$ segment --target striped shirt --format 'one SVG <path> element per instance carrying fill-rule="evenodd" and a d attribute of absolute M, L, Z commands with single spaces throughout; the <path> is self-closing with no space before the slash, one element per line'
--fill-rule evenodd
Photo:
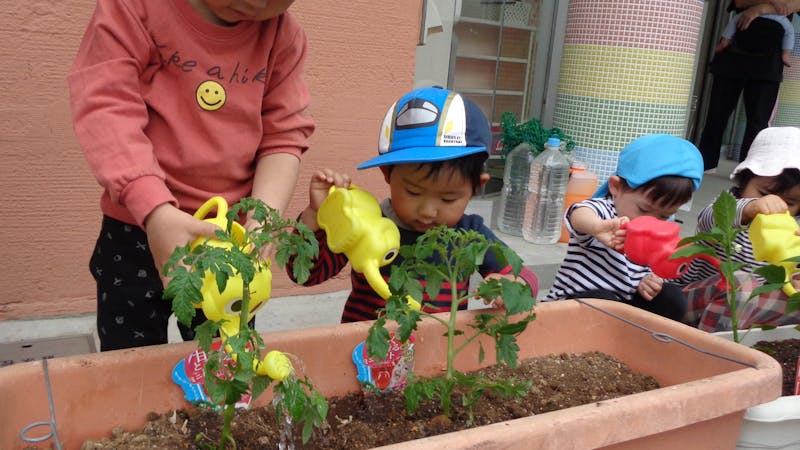
<path fill-rule="evenodd" d="M 768 263 L 756 261 L 754 257 L 752 244 L 749 238 L 749 228 L 741 223 L 743 208 L 755 199 L 751 198 L 739 198 L 736 202 L 736 212 L 733 227 L 743 230 L 734 238 L 734 247 L 740 249 L 730 257 L 733 262 L 742 263 L 746 266 L 739 270 L 751 273 L 755 269 Z M 673 281 L 677 284 L 685 286 L 693 282 L 710 278 L 719 275 L 719 271 L 711 264 L 701 259 L 694 259 L 691 263 L 690 267 L 682 277 Z M 715 225 L 713 214 L 713 203 L 705 207 L 698 216 L 697 232 L 710 232 Z M 726 258 L 724 249 L 719 245 L 707 241 L 697 242 L 714 248 L 717 258 L 722 260 Z"/>
<path fill-rule="evenodd" d="M 350 276 L 352 289 L 345 304 L 341 319 L 342 323 L 377 319 L 377 309 L 385 307 L 386 303 L 369 285 L 364 275 L 352 270 Z M 327 244 L 326 234 L 324 230 L 319 230 L 314 234 L 319 242 L 319 255 L 310 270 L 310 276 L 304 285 L 310 286 L 319 284 L 337 275 L 349 262 L 345 254 L 332 252 Z M 443 282 L 439 292 L 432 300 L 424 293 L 423 300 L 423 310 L 430 313 L 451 311 L 451 284 Z M 464 215 L 453 228 L 478 231 L 488 239 L 501 242 L 484 223 L 480 215 Z M 385 200 L 381 205 L 384 215 L 398 224 L 401 245 L 412 245 L 423 233 L 404 228 L 398 221 L 389 201 Z M 509 274 L 512 270 L 510 266 L 501 266 L 490 250 L 485 256 L 483 263 L 479 268 L 480 275 L 485 277 L 491 274 Z M 529 268 L 523 268 L 519 276 L 531 287 L 535 299 L 539 288 L 536 275 Z M 469 279 L 457 282 L 458 297 L 464 296 L 469 291 Z M 380 269 L 384 279 L 388 281 L 392 265 L 386 265 Z M 292 274 L 292 260 L 285 266 L 289 277 L 296 281 Z M 458 305 L 459 310 L 466 310 L 469 303 L 465 300 Z M 392 264 L 401 264 L 402 256 L 398 255 Z"/>
<path fill-rule="evenodd" d="M 613 292 L 626 301 L 630 301 L 640 282 L 651 270 L 646 266 L 639 265 L 631 261 L 623 254 L 602 244 L 590 234 L 579 233 L 572 227 L 571 214 L 578 207 L 589 207 L 602 219 L 606 220 L 618 217 L 615 205 L 611 198 L 593 198 L 573 204 L 567 211 L 564 218 L 565 225 L 570 234 L 566 255 L 556 275 L 553 286 L 543 301 L 549 301 L 569 298 L 575 294 L 593 290 L 603 290 Z"/>

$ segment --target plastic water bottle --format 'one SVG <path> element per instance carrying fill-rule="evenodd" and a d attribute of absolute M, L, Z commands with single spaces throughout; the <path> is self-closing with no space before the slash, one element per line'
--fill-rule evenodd
<path fill-rule="evenodd" d="M 525 143 L 521 143 L 508 153 L 506 157 L 498 218 L 498 228 L 504 233 L 517 236 L 522 236 L 522 227 L 529 190 L 530 171 L 532 162 L 534 158 L 529 145 Z"/>
<path fill-rule="evenodd" d="M 564 206 L 564 213 L 573 204 L 590 198 L 597 189 L 598 183 L 598 175 L 592 172 L 579 162 L 575 162 L 570 170 L 569 180 L 567 184 Z M 562 223 L 561 235 L 558 241 L 565 243 L 569 241 L 569 233 L 566 228 L 566 226 Z"/>
<path fill-rule="evenodd" d="M 561 233 L 562 218 L 566 189 L 569 177 L 570 163 L 560 149 L 560 140 L 553 135 L 545 145 L 545 150 L 532 161 L 530 173 L 530 179 L 528 185 L 529 193 L 523 222 L 522 235 L 525 240 L 537 244 L 553 244 L 557 242 Z"/>

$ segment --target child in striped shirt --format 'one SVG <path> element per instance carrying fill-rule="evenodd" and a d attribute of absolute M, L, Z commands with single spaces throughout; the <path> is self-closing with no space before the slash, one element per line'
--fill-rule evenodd
<path fill-rule="evenodd" d="M 743 268 L 735 274 L 739 295 L 737 301 L 743 304 L 738 308 L 740 328 L 747 328 L 756 324 L 781 325 L 800 322 L 800 311 L 784 315 L 787 296 L 780 291 L 763 294 L 747 301 L 750 292 L 762 284 L 762 280 L 751 274 L 753 270 L 768 263 L 755 260 L 747 227 L 757 214 L 789 213 L 795 217 L 800 216 L 800 127 L 771 127 L 763 130 L 756 136 L 746 159 L 735 168 L 730 176 L 734 184 L 730 191 L 737 200 L 734 226 L 743 228 L 734 241 L 739 250 L 732 257 L 732 261 L 744 264 Z M 685 321 L 706 331 L 718 331 L 729 330 L 731 325 L 726 292 L 717 286 L 720 276 L 719 272 L 706 261 L 694 260 L 689 269 L 677 282 L 683 286 L 688 299 L 688 310 Z M 703 209 L 698 218 L 697 232 L 709 232 L 715 226 L 712 204 Z M 709 242 L 704 243 L 716 248 L 718 257 L 723 258 L 725 254 L 722 248 Z M 796 288 L 800 288 L 800 281 L 792 281 Z"/>
<path fill-rule="evenodd" d="M 457 229 L 478 231 L 490 240 L 500 241 L 478 215 L 464 214 L 470 199 L 490 178 L 484 169 L 491 138 L 488 121 L 475 103 L 455 92 L 435 87 L 415 90 L 404 95 L 389 109 L 384 119 L 379 138 L 379 155 L 361 164 L 358 169 L 379 167 L 390 189 L 390 196 L 381 203 L 382 214 L 398 225 L 401 245 L 411 245 L 429 229 L 444 224 Z M 349 263 L 345 254 L 332 252 L 326 244 L 327 236 L 317 222 L 317 212 L 332 185 L 346 188 L 350 183 L 350 176 L 323 168 L 313 175 L 309 189 L 310 203 L 300 215 L 300 221 L 313 230 L 320 244 L 320 254 L 311 270 L 307 285 L 319 284 L 337 275 Z M 377 310 L 387 304 L 371 287 L 363 274 L 350 270 L 352 289 L 345 304 L 341 322 L 350 322 L 377 319 Z M 448 283 L 444 283 L 434 299 L 425 294 L 422 302 L 425 312 L 449 312 L 452 293 Z M 504 277 L 513 279 L 510 266 L 501 265 L 491 252 L 487 252 L 478 272 L 485 278 Z M 535 299 L 538 288 L 536 274 L 524 267 L 519 276 L 531 289 Z M 469 289 L 469 278 L 458 281 L 458 295 L 463 296 Z M 383 277 L 388 280 L 391 264 L 380 268 Z M 459 304 L 459 309 L 467 309 L 467 301 Z M 286 272 L 292 277 L 291 260 Z M 401 254 L 392 264 L 400 264 Z"/>
<path fill-rule="evenodd" d="M 694 191 L 698 190 L 703 174 L 703 159 L 697 148 L 687 140 L 664 134 L 651 134 L 634 139 L 620 153 L 616 174 L 611 176 L 598 190 L 591 199 L 576 203 L 566 210 L 564 221 L 570 235 L 566 256 L 556 275 L 554 284 L 544 301 L 574 298 L 598 298 L 621 301 L 674 320 L 681 320 L 686 310 L 686 299 L 678 285 L 666 282 L 645 266 L 634 263 L 621 253 L 625 240 L 625 231 L 620 226 L 639 216 L 651 216 L 664 220 L 673 216 L 681 205 L 689 201 Z"/>

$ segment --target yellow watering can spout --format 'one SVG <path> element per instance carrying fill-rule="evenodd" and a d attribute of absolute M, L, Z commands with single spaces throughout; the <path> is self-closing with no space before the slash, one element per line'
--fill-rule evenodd
<path fill-rule="evenodd" d="M 796 263 L 784 260 L 800 255 L 800 237 L 795 233 L 800 227 L 794 217 L 786 212 L 778 214 L 757 214 L 751 223 L 749 229 L 749 237 L 753 247 L 754 258 L 759 261 L 764 261 L 784 268 L 786 275 L 783 291 L 790 296 L 797 292 L 790 282 L 792 276 L 797 270 Z"/>
<path fill-rule="evenodd" d="M 391 294 L 388 286 L 380 272 L 380 268 L 391 263 L 397 256 L 400 245 L 400 237 L 398 227 L 389 219 L 382 216 L 380 205 L 372 194 L 351 184 L 348 189 L 331 186 L 328 196 L 317 211 L 317 220 L 320 226 L 326 233 L 329 248 L 336 253 L 345 253 L 354 271 L 364 274 L 369 284 L 376 293 L 386 300 Z M 419 301 L 408 298 L 410 305 L 415 309 L 419 310 Z"/>

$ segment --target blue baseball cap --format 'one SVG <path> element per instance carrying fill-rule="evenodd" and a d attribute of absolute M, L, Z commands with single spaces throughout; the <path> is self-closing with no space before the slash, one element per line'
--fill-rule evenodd
<path fill-rule="evenodd" d="M 648 134 L 635 139 L 623 148 L 619 156 L 616 174 L 625 180 L 628 186 L 634 189 L 652 180 L 662 176 L 680 176 L 691 179 L 693 183 L 693 190 L 696 191 L 700 186 L 703 175 L 704 166 L 702 157 L 695 145 L 684 139 L 665 134 Z M 609 195 L 608 180 L 594 194 L 594 198 L 603 198 Z"/>
<path fill-rule="evenodd" d="M 379 138 L 378 156 L 370 159 L 358 166 L 359 169 L 404 163 L 425 163 L 449 160 L 488 150 L 491 140 L 491 133 L 488 121 L 478 106 L 470 100 L 455 92 L 437 87 L 428 87 L 412 91 L 404 95 L 390 107 L 384 118 Z"/>

